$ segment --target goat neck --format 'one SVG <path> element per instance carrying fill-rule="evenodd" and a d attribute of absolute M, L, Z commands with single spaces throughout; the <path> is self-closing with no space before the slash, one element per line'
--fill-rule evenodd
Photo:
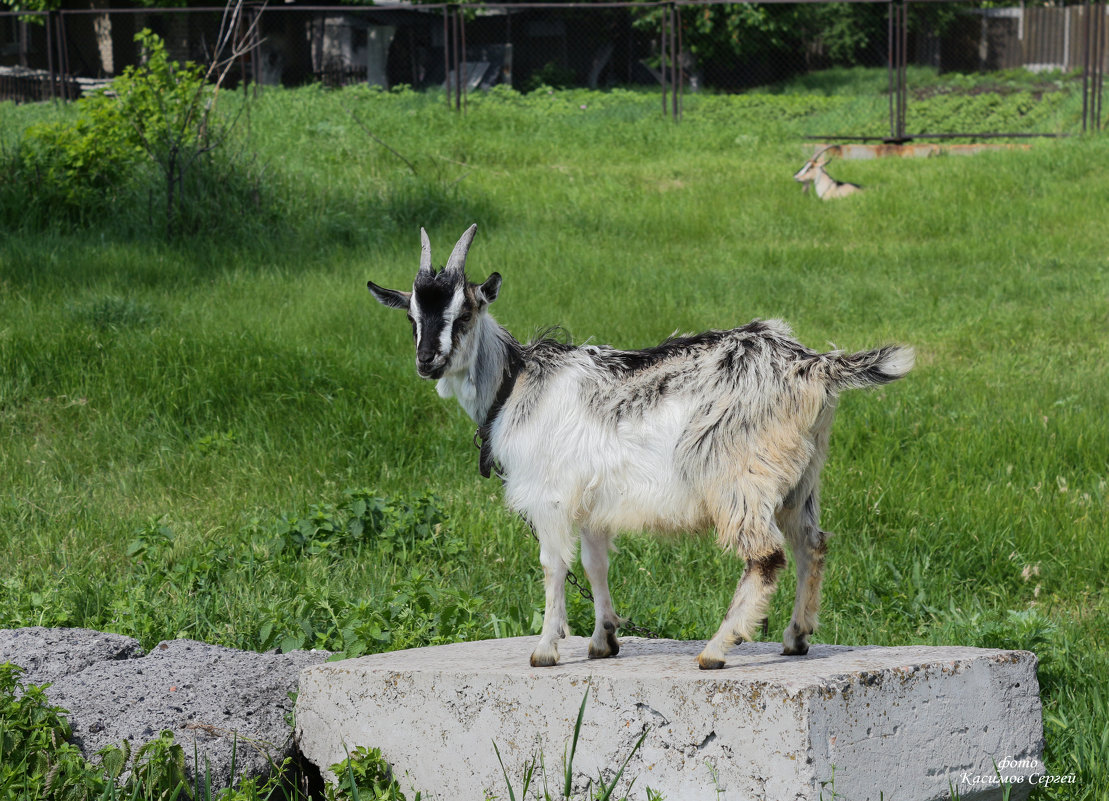
<path fill-rule="evenodd" d="M 827 194 L 835 189 L 839 183 L 827 173 L 821 164 L 816 171 L 816 175 L 812 182 L 815 192 L 819 198 L 824 198 Z"/>
<path fill-rule="evenodd" d="M 437 383 L 437 392 L 441 398 L 456 397 L 464 410 L 480 427 L 487 428 L 509 394 L 522 361 L 522 346 L 508 331 L 497 323 L 487 311 L 482 311 L 465 342 L 461 343 L 448 371 Z"/>

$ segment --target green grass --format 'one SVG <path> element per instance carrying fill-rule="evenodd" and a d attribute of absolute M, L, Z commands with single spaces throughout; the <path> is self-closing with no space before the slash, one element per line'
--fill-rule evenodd
<path fill-rule="evenodd" d="M 856 348 L 900 340 L 918 347 L 918 367 L 904 382 L 843 398 L 824 475 L 822 526 L 833 532 L 819 642 L 960 644 L 1034 649 L 1039 655 L 1049 773 L 1078 775 L 1042 798 L 1109 798 L 1105 643 L 1109 608 L 1102 592 L 1109 558 L 1109 402 L 1105 361 L 1109 347 L 1109 139 L 1040 140 L 1027 150 L 956 157 L 833 163 L 833 175 L 867 185 L 866 193 L 839 203 L 819 203 L 789 179 L 802 161 L 802 135 L 884 125 L 882 98 L 813 92 L 689 97 L 681 126 L 662 120 L 656 95 L 574 91 L 472 98 L 466 116 L 452 114 L 438 95 L 267 90 L 253 107 L 239 147 L 264 175 L 262 203 L 273 224 L 244 221 L 167 243 L 136 205 L 82 228 L 23 220 L 0 178 L 0 554 L 0 626 L 83 625 L 137 636 L 147 646 L 177 635 L 244 648 L 315 646 L 356 653 L 467 638 L 534 633 L 543 602 L 536 548 L 523 525 L 502 509 L 499 485 L 479 478 L 470 421 L 414 375 L 409 326 L 370 298 L 365 281 L 404 287 L 416 272 L 419 225 L 427 225 L 439 262 L 468 223 L 480 224 L 468 269 L 478 279 L 497 269 L 506 279 L 493 313 L 522 339 L 548 324 L 619 347 L 651 346 L 673 332 L 732 326 L 756 317 L 784 317 L 808 345 Z M 703 536 L 662 542 L 633 534 L 614 558 L 612 584 L 618 610 L 668 637 L 708 638 L 720 620 L 742 566 Z M 0 104 L 0 141 L 9 148 L 29 122 L 64 118 L 72 110 Z M 784 579 L 771 611 L 773 634 L 788 622 L 793 579 Z M 570 595 L 571 627 L 591 629 L 589 605 Z M 350 112 L 414 164 L 415 172 L 364 134 Z"/>

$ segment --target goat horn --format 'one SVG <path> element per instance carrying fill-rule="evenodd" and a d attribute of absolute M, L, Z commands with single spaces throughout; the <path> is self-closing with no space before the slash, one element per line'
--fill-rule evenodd
<path fill-rule="evenodd" d="M 433 272 L 431 257 L 431 250 L 429 237 L 425 229 L 421 227 L 421 255 L 419 272 Z"/>
<path fill-rule="evenodd" d="M 463 271 L 467 254 L 477 229 L 477 225 L 473 224 L 465 231 L 456 244 L 446 264 L 445 271 Z"/>

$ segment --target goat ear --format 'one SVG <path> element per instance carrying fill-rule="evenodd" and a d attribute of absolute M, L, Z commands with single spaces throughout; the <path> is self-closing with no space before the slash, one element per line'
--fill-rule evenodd
<path fill-rule="evenodd" d="M 367 285 L 369 290 L 380 303 L 391 308 L 404 309 L 408 309 L 410 305 L 411 292 L 388 289 L 381 287 L 370 281 Z"/>
<path fill-rule="evenodd" d="M 499 273 L 493 272 L 478 289 L 479 293 L 484 299 L 486 303 L 491 303 L 497 298 L 501 284 L 502 278 Z"/>

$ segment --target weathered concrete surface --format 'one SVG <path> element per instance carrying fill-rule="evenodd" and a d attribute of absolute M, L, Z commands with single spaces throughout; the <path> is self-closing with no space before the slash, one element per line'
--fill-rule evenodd
<path fill-rule="evenodd" d="M 807 657 L 781 657 L 779 644 L 759 643 L 736 646 L 722 671 L 699 671 L 694 660 L 704 643 L 625 638 L 618 659 L 587 660 L 587 638 L 574 637 L 561 641 L 559 666 L 533 670 L 528 662 L 533 636 L 381 654 L 314 667 L 303 672 L 295 711 L 301 752 L 323 770 L 344 758 L 344 747 L 379 746 L 405 788 L 435 799 L 481 799 L 486 791 L 508 797 L 492 745 L 495 740 L 518 792 L 523 765 L 541 749 L 554 783 L 587 685 L 591 690 L 574 767 L 577 785 L 618 767 L 646 726 L 651 730 L 625 775 L 636 778 L 636 798 L 649 786 L 673 801 L 713 801 L 819 799 L 821 783 L 834 779 L 837 798 L 909 801 L 945 797 L 954 785 L 965 799 L 984 797 L 961 777 L 994 776 L 994 762 L 1009 758 L 1040 766 L 1042 729 L 1035 656 L 1029 652 L 922 646 L 891 648 L 813 645 Z M 1009 775 L 1043 773 L 1034 767 L 1008 770 Z"/>
<path fill-rule="evenodd" d="M 17 629 L 0 630 L 0 663 L 11 662 L 25 669 L 20 679 L 26 684 L 40 685 L 83 670 L 95 664 L 141 657 L 144 652 L 137 640 L 121 635 L 76 628 L 53 628 L 32 627 Z"/>
<path fill-rule="evenodd" d="M 253 653 L 187 640 L 163 641 L 144 657 L 134 640 L 82 629 L 0 630 L 0 660 L 31 668 L 23 678 L 26 683 L 54 682 L 46 691 L 51 702 L 68 710 L 74 741 L 88 757 L 104 746 L 129 740 L 135 748 L 157 737 L 162 730 L 171 730 L 185 751 L 187 768 L 191 777 L 195 744 L 202 775 L 210 763 L 213 791 L 231 786 L 231 756 L 234 747 L 237 776 L 267 776 L 285 757 L 293 754 L 291 730 L 285 717 L 293 708 L 288 693 L 296 690 L 299 670 L 327 659 L 327 652 Z"/>

